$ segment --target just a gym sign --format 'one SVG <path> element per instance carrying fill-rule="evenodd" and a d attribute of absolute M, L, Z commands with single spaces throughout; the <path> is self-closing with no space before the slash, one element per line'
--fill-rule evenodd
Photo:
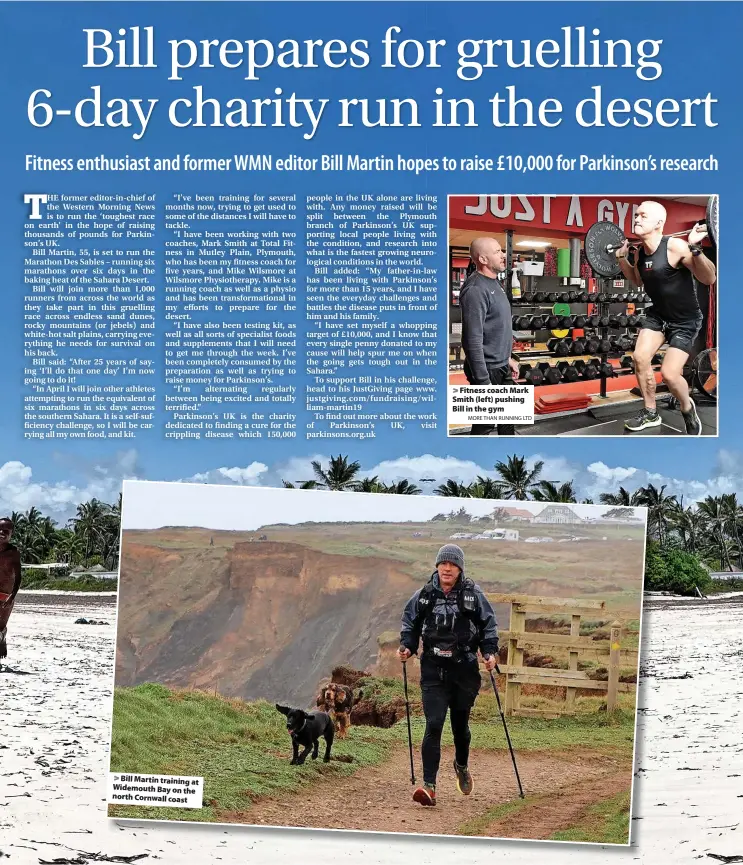
<path fill-rule="evenodd" d="M 476 196 L 451 196 L 449 200 L 449 227 L 468 230 L 498 232 L 511 229 L 521 233 L 537 231 L 541 233 L 570 234 L 582 237 L 595 222 L 613 222 L 627 234 L 631 233 L 633 213 L 642 200 L 653 196 L 619 197 L 542 195 L 538 196 L 508 195 L 480 195 Z M 704 217 L 705 206 L 663 199 L 667 214 L 666 231 L 673 231 Z"/>

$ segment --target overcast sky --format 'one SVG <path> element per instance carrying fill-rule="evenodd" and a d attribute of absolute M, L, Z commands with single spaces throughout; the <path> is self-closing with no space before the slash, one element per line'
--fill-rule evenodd
<path fill-rule="evenodd" d="M 330 522 L 388 522 L 425 521 L 440 513 L 448 513 L 463 506 L 475 517 L 490 514 L 496 506 L 523 508 L 537 515 L 545 505 L 537 502 L 501 501 L 477 499 L 459 499 L 420 495 L 414 496 L 309 490 L 216 484 L 124 481 L 122 524 L 124 529 L 150 529 L 165 526 L 200 526 L 220 530 L 252 530 L 275 523 Z M 579 516 L 596 518 L 608 510 L 607 506 L 571 505 Z"/>

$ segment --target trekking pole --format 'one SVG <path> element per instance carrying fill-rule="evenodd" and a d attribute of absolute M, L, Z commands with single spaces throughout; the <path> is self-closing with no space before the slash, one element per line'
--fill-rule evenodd
<path fill-rule="evenodd" d="M 524 799 L 524 794 L 510 738 L 500 700 L 496 684 L 495 678 L 491 670 L 490 675 L 491 681 L 496 698 L 506 737 L 518 785 L 521 799 Z M 495 668 L 498 674 L 502 673 L 496 663 Z"/>
<path fill-rule="evenodd" d="M 416 781 L 414 773 L 413 753 L 412 744 L 412 736 L 410 714 L 410 709 L 408 697 L 407 675 L 406 668 L 406 663 L 403 663 L 403 670 L 404 692 L 406 708 L 407 723 L 409 747 L 411 778 L 411 784 L 415 785 Z"/>

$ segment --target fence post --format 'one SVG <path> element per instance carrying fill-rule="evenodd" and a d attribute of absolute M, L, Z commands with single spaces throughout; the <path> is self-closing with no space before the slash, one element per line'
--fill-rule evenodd
<path fill-rule="evenodd" d="M 616 709 L 619 678 L 620 648 L 621 625 L 618 621 L 614 621 L 610 627 L 610 651 L 608 673 L 607 698 L 607 712 L 612 712 Z"/>
<path fill-rule="evenodd" d="M 510 615 L 510 632 L 507 661 L 509 674 L 513 667 L 523 667 L 524 649 L 518 647 L 518 641 L 519 635 L 525 633 L 525 624 L 526 614 L 518 603 L 511 602 Z M 510 716 L 519 708 L 521 686 L 519 683 L 510 682 L 507 674 L 506 683 L 505 715 Z"/>
<path fill-rule="evenodd" d="M 575 710 L 576 687 L 566 687 L 565 714 L 574 714 Z M 573 613 L 571 617 L 571 628 L 570 635 L 572 639 L 577 639 L 580 635 L 580 627 L 581 615 Z M 578 662 L 579 652 L 571 646 L 569 653 L 569 670 L 574 671 L 578 671 Z"/>

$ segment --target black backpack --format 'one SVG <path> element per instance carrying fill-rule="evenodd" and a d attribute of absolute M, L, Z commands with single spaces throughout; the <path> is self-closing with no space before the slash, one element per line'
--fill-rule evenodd
<path fill-rule="evenodd" d="M 466 578 L 461 578 L 460 584 L 457 589 L 457 604 L 458 612 L 469 622 L 475 619 L 479 611 L 479 607 L 477 595 L 474 589 L 474 582 Z M 436 595 L 437 590 L 433 583 L 434 574 L 419 593 L 417 605 L 417 612 L 415 620 L 415 627 L 418 632 L 422 632 L 422 628 L 432 614 L 435 607 Z M 460 651 L 471 651 L 470 646 L 473 636 L 468 626 L 466 634 L 462 633 L 457 635 L 462 638 L 457 641 Z"/>

